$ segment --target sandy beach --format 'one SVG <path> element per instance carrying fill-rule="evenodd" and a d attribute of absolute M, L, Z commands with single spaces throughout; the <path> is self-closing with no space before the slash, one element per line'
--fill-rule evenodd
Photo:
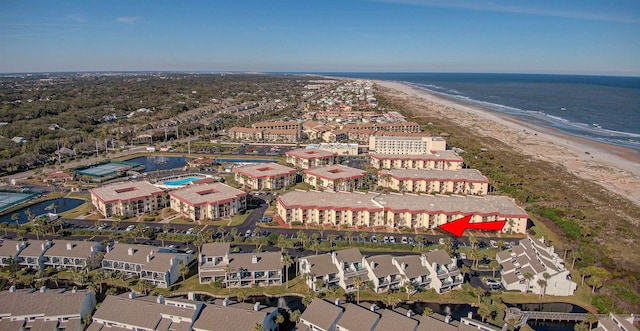
<path fill-rule="evenodd" d="M 493 137 L 525 154 L 566 167 L 570 172 L 581 178 L 597 183 L 607 190 L 625 197 L 640 208 L 640 151 L 596 142 L 562 133 L 556 130 L 525 122 L 514 116 L 466 104 L 415 88 L 404 83 L 385 81 L 375 81 L 379 87 L 395 90 L 394 95 L 403 97 L 433 115 L 437 115 L 455 122 L 480 135 Z"/>

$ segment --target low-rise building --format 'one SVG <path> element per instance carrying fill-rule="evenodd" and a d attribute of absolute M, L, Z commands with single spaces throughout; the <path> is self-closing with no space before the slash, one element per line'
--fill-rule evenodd
<path fill-rule="evenodd" d="M 106 246 L 106 253 L 102 261 L 102 268 L 114 271 L 122 272 L 128 275 L 134 275 L 149 282 L 156 287 L 165 288 L 179 280 L 180 274 L 180 269 L 182 265 L 189 265 L 193 260 L 192 254 L 171 253 L 157 247 L 142 245 L 135 245 L 120 243 Z"/>
<path fill-rule="evenodd" d="M 301 131 L 301 124 L 296 121 L 266 121 L 264 122 L 257 122 L 252 124 L 252 128 L 258 129 L 269 130 L 294 130 Z"/>
<path fill-rule="evenodd" d="M 281 285 L 283 280 L 282 263 L 282 256 L 280 252 L 242 253 L 236 253 L 232 254 L 229 252 L 230 246 L 228 243 L 208 243 L 203 245 L 198 260 L 199 279 L 200 283 L 207 283 L 219 281 L 226 287 L 241 287 L 264 286 Z"/>
<path fill-rule="evenodd" d="M 298 261 L 300 273 L 303 275 L 309 275 L 304 278 L 307 286 L 314 291 L 319 291 L 331 287 L 338 287 L 340 279 L 338 275 L 338 269 L 333 262 L 331 254 L 323 254 L 319 255 L 300 257 Z"/>
<path fill-rule="evenodd" d="M 432 151 L 422 155 L 381 154 L 379 153 L 370 153 L 370 166 L 377 169 L 398 169 L 402 168 L 407 169 L 429 169 L 452 170 L 458 170 L 462 169 L 464 160 L 457 154 L 453 151 L 448 150 L 444 151 Z"/>
<path fill-rule="evenodd" d="M 344 312 L 342 307 L 339 306 L 322 299 L 313 299 L 312 301 L 302 314 L 300 320 L 296 326 L 296 330 L 301 331 L 335 331 L 337 322 L 342 316 Z"/>
<path fill-rule="evenodd" d="M 272 331 L 276 329 L 275 317 L 278 313 L 278 309 L 273 307 L 262 307 L 259 302 L 254 304 L 244 303 L 231 303 L 228 298 L 221 300 L 217 300 L 212 303 L 207 303 L 202 310 L 193 326 L 193 331 L 221 331 L 252 330 L 258 324 L 262 325 L 264 331 Z"/>
<path fill-rule="evenodd" d="M 257 164 L 251 164 L 239 167 L 233 169 L 235 181 L 239 184 L 254 190 L 262 190 L 266 189 L 273 190 L 277 190 L 296 183 L 297 174 L 295 169 L 275 163 L 259 163 Z"/>
<path fill-rule="evenodd" d="M 347 292 L 351 292 L 357 290 L 355 282 L 358 277 L 364 282 L 368 281 L 370 278 L 365 259 L 358 248 L 344 249 L 346 250 L 334 251 L 331 255 L 333 264 L 337 267 L 338 271 L 339 285 Z"/>
<path fill-rule="evenodd" d="M 240 140 L 259 141 L 263 141 L 263 129 L 250 128 L 238 127 L 233 127 L 228 130 L 228 134 L 229 138 L 234 139 Z"/>
<path fill-rule="evenodd" d="M 143 213 L 157 210 L 163 206 L 163 190 L 145 181 L 138 181 L 136 182 L 123 182 L 100 187 L 89 190 L 92 203 L 101 214 L 106 217 L 119 216 L 124 216 L 129 217 Z"/>
<path fill-rule="evenodd" d="M 441 137 L 421 136 L 394 136 L 372 135 L 369 139 L 369 150 L 374 151 L 379 154 L 414 155 L 424 155 L 432 153 L 434 151 L 446 151 L 446 143 L 445 139 Z"/>
<path fill-rule="evenodd" d="M 539 240 L 527 235 L 527 238 L 520 240 L 519 245 L 503 251 L 497 254 L 496 259 L 501 265 L 502 284 L 506 290 L 518 290 L 524 292 L 532 291 L 534 293 L 562 296 L 571 296 L 577 288 L 577 284 L 573 282 L 570 272 L 566 268 L 563 260 L 554 251 L 554 246 L 547 246 L 544 241 L 544 237 Z"/>
<path fill-rule="evenodd" d="M 358 144 L 333 143 L 322 143 L 318 145 L 318 149 L 334 153 L 337 155 L 341 155 L 354 156 L 359 154 L 359 148 Z"/>
<path fill-rule="evenodd" d="M 353 191 L 361 188 L 364 184 L 367 171 L 362 170 L 341 165 L 330 165 L 328 166 L 304 170 L 303 180 L 316 189 L 322 190 L 326 189 L 338 191 Z"/>
<path fill-rule="evenodd" d="M 330 165 L 334 165 L 337 154 L 334 152 L 313 148 L 315 149 L 298 149 L 285 152 L 287 164 L 290 164 L 297 168 L 308 169 Z"/>
<path fill-rule="evenodd" d="M 73 289 L 69 291 L 62 289 L 47 289 L 43 287 L 38 290 L 31 289 L 17 290 L 13 285 L 9 290 L 0 292 L 0 330 L 83 330 L 83 317 L 90 316 L 96 305 L 96 299 L 94 293 L 90 291 Z"/>
<path fill-rule="evenodd" d="M 325 224 L 335 226 L 384 226 L 388 228 L 397 228 L 401 227 L 431 229 L 471 214 L 470 222 L 474 223 L 507 220 L 502 232 L 526 233 L 528 214 L 510 198 L 503 196 L 458 196 L 419 194 L 386 194 L 371 192 L 366 193 L 356 192 L 306 191 L 296 190 L 283 194 L 277 198 L 277 214 L 285 223 L 298 222 L 313 224 Z"/>
<path fill-rule="evenodd" d="M 445 170 L 423 169 L 392 169 L 390 170 L 382 170 L 378 172 L 377 182 L 379 186 L 403 192 L 424 193 L 443 193 L 484 195 L 488 194 L 489 180 L 477 170 L 473 169 Z"/>
<path fill-rule="evenodd" d="M 18 264 L 19 254 L 27 245 L 27 241 L 20 241 L 8 239 L 0 240 L 0 267 L 4 268 L 12 262 Z"/>
<path fill-rule="evenodd" d="M 377 293 L 384 292 L 391 290 L 398 290 L 402 285 L 403 279 L 400 271 L 392 261 L 392 256 L 384 254 L 386 255 L 378 255 L 369 257 L 365 259 L 366 268 L 368 271 L 368 276 L 373 283 L 374 289 Z"/>
<path fill-rule="evenodd" d="M 636 331 L 640 330 L 634 325 L 634 317 L 632 313 L 631 317 L 624 318 L 610 312 L 608 317 L 599 317 L 598 320 L 597 327 L 593 331 Z"/>
<path fill-rule="evenodd" d="M 52 267 L 59 269 L 65 269 L 72 268 L 80 270 L 95 268 L 100 267 L 101 254 L 104 250 L 104 245 L 100 242 L 84 241 L 62 240 L 53 240 L 48 248 L 43 255 L 43 263 L 45 268 Z"/>
<path fill-rule="evenodd" d="M 180 189 L 169 192 L 170 200 L 170 205 L 172 209 L 186 216 L 193 221 L 218 219 L 219 218 L 232 216 L 241 211 L 246 209 L 246 192 L 232 187 L 225 184 L 216 182 L 217 183 L 207 183 L 190 185 Z"/>
<path fill-rule="evenodd" d="M 29 268 L 33 270 L 42 270 L 45 268 L 44 263 L 44 253 L 48 250 L 51 245 L 51 241 L 45 240 L 30 240 L 26 242 L 26 246 L 21 250 L 17 257 L 16 262 L 20 265 L 24 267 Z"/>
<path fill-rule="evenodd" d="M 95 312 L 92 318 L 92 322 L 86 330 L 91 331 L 132 330 L 192 330 L 195 321 L 198 317 L 204 305 L 203 303 L 189 300 L 164 298 L 163 296 L 137 296 L 134 291 L 117 296 L 108 295 Z"/>
<path fill-rule="evenodd" d="M 421 258 L 422 260 L 422 264 L 430 270 L 430 278 L 432 279 L 430 287 L 436 290 L 437 293 L 442 293 L 457 287 L 460 287 L 463 282 L 463 277 L 457 265 L 456 259 L 449 256 L 447 252 L 443 250 L 437 250 L 433 251 L 429 251 L 423 254 Z"/>
<path fill-rule="evenodd" d="M 322 140 L 325 142 L 329 143 L 346 142 L 348 139 L 348 130 L 344 129 L 336 129 L 322 133 Z"/>
<path fill-rule="evenodd" d="M 297 142 L 300 138 L 301 134 L 300 130 L 292 129 L 265 129 L 262 133 L 263 140 L 266 142 L 276 142 L 293 143 Z"/>
<path fill-rule="evenodd" d="M 47 175 L 43 178 L 43 182 L 46 183 L 63 183 L 74 180 L 74 173 L 64 172 L 66 171 L 58 170 L 60 171 L 55 171 Z"/>

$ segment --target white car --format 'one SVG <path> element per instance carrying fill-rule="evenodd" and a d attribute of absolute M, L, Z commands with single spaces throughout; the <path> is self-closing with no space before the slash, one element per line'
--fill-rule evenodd
<path fill-rule="evenodd" d="M 194 228 L 189 228 L 186 232 L 186 234 L 193 234 Z"/>
<path fill-rule="evenodd" d="M 403 236 L 401 239 L 401 243 L 405 244 L 408 243 L 408 240 L 406 236 Z"/>
<path fill-rule="evenodd" d="M 392 243 L 396 243 L 396 241 L 394 237 L 392 236 L 389 237 L 389 242 Z"/>
<path fill-rule="evenodd" d="M 467 255 L 464 253 L 460 253 L 460 259 L 467 259 Z"/>
<path fill-rule="evenodd" d="M 487 279 L 486 284 L 490 286 L 493 285 L 500 285 L 500 282 L 496 281 L 498 280 L 492 279 Z"/>
<path fill-rule="evenodd" d="M 124 230 L 127 232 L 128 232 L 132 231 L 135 227 L 135 225 L 130 225 Z"/>
<path fill-rule="evenodd" d="M 490 246 L 493 248 L 498 248 L 497 242 L 494 240 L 490 240 Z"/>

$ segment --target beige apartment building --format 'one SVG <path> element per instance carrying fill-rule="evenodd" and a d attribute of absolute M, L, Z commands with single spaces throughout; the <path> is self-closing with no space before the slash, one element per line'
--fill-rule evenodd
<path fill-rule="evenodd" d="M 501 196 L 456 196 L 421 194 L 386 194 L 371 192 L 366 193 L 354 192 L 327 192 L 294 190 L 277 197 L 277 214 L 285 223 L 300 222 L 311 224 L 324 224 L 336 226 L 344 225 L 351 226 L 383 226 L 389 228 L 397 228 L 401 227 L 431 229 L 471 214 L 471 222 L 475 223 L 507 220 L 502 232 L 526 233 L 528 214 L 509 197 Z"/>
<path fill-rule="evenodd" d="M 473 169 L 447 170 L 421 169 L 392 169 L 378 171 L 377 185 L 381 187 L 403 192 L 422 193 L 447 193 L 477 195 L 486 195 L 488 191 L 489 180 L 477 170 Z"/>
<path fill-rule="evenodd" d="M 390 154 L 370 153 L 370 167 L 378 169 L 397 169 L 401 168 L 408 169 L 429 169 L 452 170 L 457 170 L 462 169 L 464 159 L 453 151 L 447 150 L 445 151 L 433 151 L 429 153 L 421 155 L 408 155 Z"/>
<path fill-rule="evenodd" d="M 152 211 L 162 207 L 162 202 L 163 190 L 145 181 L 137 182 L 125 182 L 113 184 L 89 190 L 92 203 L 101 214 L 106 217 L 119 216 L 126 216 L 128 217 L 143 213 Z"/>
<path fill-rule="evenodd" d="M 341 165 L 332 165 L 328 166 L 304 170 L 303 180 L 315 188 L 322 190 L 327 189 L 337 191 L 351 191 L 359 189 L 363 186 L 367 172 L 362 170 Z"/>
<path fill-rule="evenodd" d="M 264 122 L 259 122 L 252 124 L 252 128 L 258 129 L 269 130 L 294 130 L 301 131 L 301 124 L 296 121 L 266 121 Z"/>
<path fill-rule="evenodd" d="M 190 185 L 169 193 L 170 199 L 170 205 L 172 209 L 186 216 L 193 221 L 211 219 L 209 220 L 235 215 L 240 211 L 246 209 L 246 198 L 247 194 L 243 191 L 229 186 L 225 184 L 216 182 L 197 185 Z"/>
<path fill-rule="evenodd" d="M 307 169 L 325 166 L 334 164 L 337 154 L 334 152 L 321 149 L 295 149 L 297 150 L 286 151 L 286 160 L 287 164 L 290 164 L 297 168 L 303 169 Z"/>
<path fill-rule="evenodd" d="M 239 167 L 233 169 L 235 181 L 239 184 L 254 190 L 262 190 L 264 189 L 277 190 L 296 183 L 296 170 L 276 163 L 260 163 L 258 164 L 252 164 Z"/>
<path fill-rule="evenodd" d="M 422 155 L 431 153 L 433 151 L 446 151 L 446 141 L 441 137 L 415 136 L 385 136 L 373 135 L 369 137 L 369 150 L 374 151 L 379 154 L 415 155 Z"/>
<path fill-rule="evenodd" d="M 258 141 L 262 141 L 263 137 L 263 130 L 261 129 L 250 128 L 238 127 L 233 127 L 228 130 L 228 134 L 229 138 L 240 140 Z"/>

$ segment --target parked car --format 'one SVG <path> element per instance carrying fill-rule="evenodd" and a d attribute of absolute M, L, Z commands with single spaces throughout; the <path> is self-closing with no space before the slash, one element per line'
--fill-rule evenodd
<path fill-rule="evenodd" d="M 414 244 L 414 239 L 411 237 L 408 238 L 408 242 L 410 245 L 414 245 L 415 243 Z"/>
<path fill-rule="evenodd" d="M 245 233 L 245 238 L 247 238 L 251 236 L 252 232 L 252 230 L 247 230 Z"/>
<path fill-rule="evenodd" d="M 124 230 L 127 232 L 128 232 L 132 231 L 135 227 L 135 225 L 130 225 Z"/>
<path fill-rule="evenodd" d="M 395 237 L 391 236 L 389 236 L 389 242 L 392 243 L 396 243 Z"/>
<path fill-rule="evenodd" d="M 405 244 L 408 243 L 408 238 L 405 236 L 404 235 L 401 239 L 401 243 Z"/>
<path fill-rule="evenodd" d="M 193 234 L 194 228 L 189 228 L 186 232 L 186 234 L 191 235 L 189 234 Z"/>
<path fill-rule="evenodd" d="M 371 238 L 371 242 L 373 243 L 377 243 L 378 241 L 376 236 L 374 234 Z"/>
<path fill-rule="evenodd" d="M 460 259 L 467 259 L 467 255 L 464 253 L 460 253 Z"/>
<path fill-rule="evenodd" d="M 496 281 L 498 280 L 492 279 L 487 279 L 486 282 L 486 284 L 490 286 L 493 285 L 500 285 L 500 282 Z"/>
<path fill-rule="evenodd" d="M 383 241 L 385 243 L 389 243 L 389 237 L 388 236 L 384 236 Z"/>
<path fill-rule="evenodd" d="M 490 240 L 490 242 L 489 242 L 491 247 L 494 248 L 498 248 L 497 242 L 494 240 Z"/>

